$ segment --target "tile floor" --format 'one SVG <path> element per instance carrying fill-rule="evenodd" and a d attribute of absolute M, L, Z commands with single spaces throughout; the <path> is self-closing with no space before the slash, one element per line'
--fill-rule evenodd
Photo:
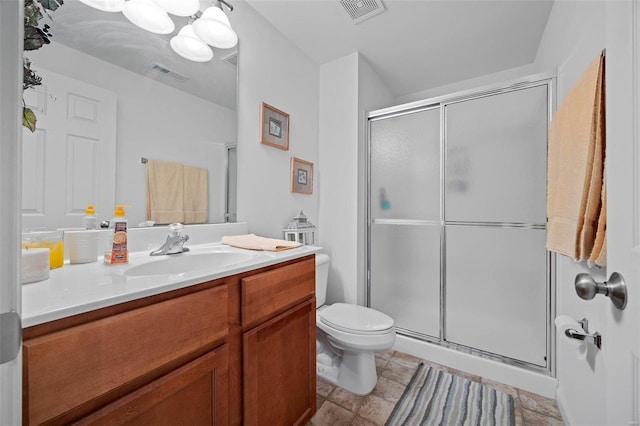
<path fill-rule="evenodd" d="M 307 426 L 368 425 L 383 425 L 390 414 L 416 369 L 417 365 L 421 362 L 493 387 L 514 397 L 516 408 L 516 426 L 560 426 L 564 425 L 554 400 L 545 398 L 516 388 L 475 376 L 402 353 L 390 350 L 376 354 L 376 362 L 379 378 L 376 386 L 370 395 L 364 397 L 358 396 L 335 386 L 319 378 L 317 382 L 317 411 Z"/>

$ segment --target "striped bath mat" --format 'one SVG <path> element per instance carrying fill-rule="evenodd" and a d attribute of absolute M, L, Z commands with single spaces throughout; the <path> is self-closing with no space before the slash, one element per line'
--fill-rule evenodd
<path fill-rule="evenodd" d="M 410 382 L 394 408 L 385 426 L 408 425 L 481 425 L 510 426 L 515 425 L 515 409 L 514 400 L 512 396 L 489 387 L 420 363 Z"/>

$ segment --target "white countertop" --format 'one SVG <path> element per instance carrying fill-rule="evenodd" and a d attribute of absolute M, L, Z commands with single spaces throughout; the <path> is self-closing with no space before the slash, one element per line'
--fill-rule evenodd
<path fill-rule="evenodd" d="M 175 255 L 151 257 L 148 251 L 129 253 L 129 264 L 111 265 L 104 265 L 101 257 L 97 262 L 85 264 L 73 264 L 65 263 L 63 267 L 51 271 L 49 280 L 22 285 L 22 326 L 27 327 L 133 300 L 252 270 L 319 252 L 322 248 L 314 246 L 302 246 L 298 248 L 275 252 L 243 250 L 215 243 L 208 244 L 189 245 L 191 252 Z M 174 256 L 192 256 L 216 251 L 227 251 L 252 254 L 251 258 L 242 262 L 220 267 L 205 267 L 177 274 L 169 274 L 134 276 L 127 275 L 127 269 L 149 262 L 163 262 Z"/>

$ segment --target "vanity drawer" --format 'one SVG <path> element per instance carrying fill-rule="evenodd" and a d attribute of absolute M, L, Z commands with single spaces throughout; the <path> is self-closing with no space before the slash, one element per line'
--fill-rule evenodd
<path fill-rule="evenodd" d="M 241 279 L 241 297 L 242 327 L 247 329 L 267 320 L 295 305 L 314 296 L 315 292 L 315 257 L 311 256 L 302 261 Z"/>
<path fill-rule="evenodd" d="M 23 346 L 24 367 L 23 420 L 24 424 L 38 424 L 58 418 L 55 423 L 74 418 L 122 392 L 122 388 L 136 379 L 142 384 L 162 373 L 162 368 L 182 357 L 187 361 L 190 354 L 204 347 L 212 348 L 217 342 L 222 342 L 228 334 L 227 314 L 228 310 L 228 293 L 227 284 L 215 287 L 128 311 L 122 313 L 26 340 Z"/>

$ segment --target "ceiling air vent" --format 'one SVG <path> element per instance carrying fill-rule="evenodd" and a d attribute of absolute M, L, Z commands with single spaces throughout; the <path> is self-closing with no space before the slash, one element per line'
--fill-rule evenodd
<path fill-rule="evenodd" d="M 381 0 L 339 0 L 355 24 L 357 24 L 363 21 L 381 13 L 385 10 Z"/>
<path fill-rule="evenodd" d="M 184 75 L 180 74 L 177 72 L 158 64 L 153 64 L 151 68 L 155 71 L 161 74 L 172 78 L 179 81 L 185 81 L 188 79 Z"/>

